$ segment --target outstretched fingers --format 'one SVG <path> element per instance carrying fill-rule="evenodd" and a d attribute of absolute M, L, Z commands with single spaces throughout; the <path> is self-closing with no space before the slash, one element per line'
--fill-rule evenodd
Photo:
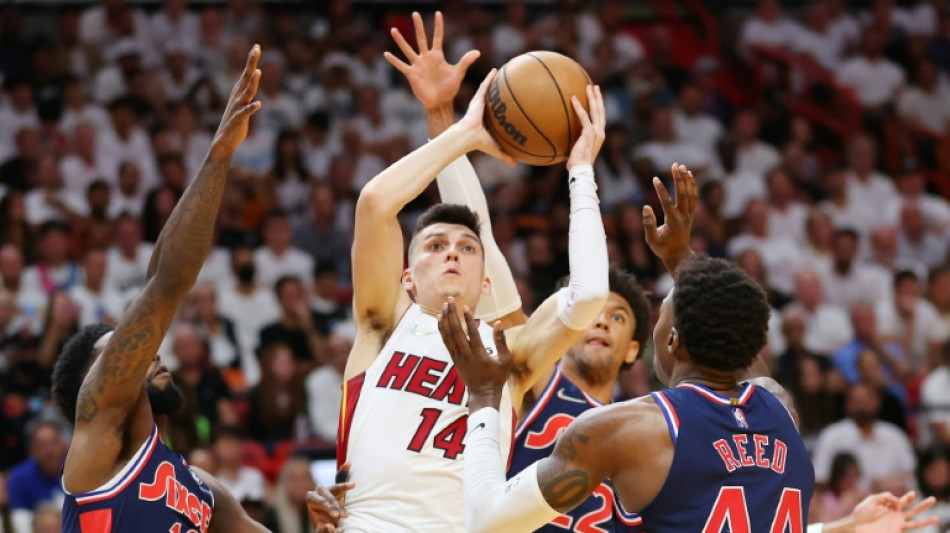
<path fill-rule="evenodd" d="M 480 56 L 480 51 L 476 50 L 470 50 L 464 54 L 456 64 L 455 67 L 463 73 L 467 72 L 470 67 Z"/>
<path fill-rule="evenodd" d="M 434 29 L 432 46 L 432 50 L 441 50 L 443 42 L 444 30 L 444 23 L 441 11 L 436 11 L 434 19 Z"/>
<path fill-rule="evenodd" d="M 673 200 L 665 186 L 658 177 L 654 177 L 653 184 L 662 206 L 665 216 L 670 216 L 673 212 L 675 208 L 675 205 Z M 676 164 L 673 164 L 672 171 L 674 178 L 676 174 Z"/>
<path fill-rule="evenodd" d="M 412 17 L 414 24 L 418 50 L 421 55 L 428 51 L 428 44 L 423 21 L 421 15 L 417 12 L 413 12 Z"/>
<path fill-rule="evenodd" d="M 412 48 L 398 29 L 394 27 L 390 31 L 392 37 L 402 52 L 411 63 L 415 61 L 418 57 L 418 54 Z"/>
<path fill-rule="evenodd" d="M 589 86 L 588 93 L 588 98 L 591 118 L 594 126 L 600 131 L 604 130 L 606 126 L 606 113 L 604 100 L 599 85 L 592 86 Z"/>
<path fill-rule="evenodd" d="M 410 68 L 410 65 L 402 61 L 389 51 L 385 51 L 383 54 L 385 59 L 394 67 L 403 74 L 407 75 Z M 398 33 L 398 30 L 392 30 Z"/>
<path fill-rule="evenodd" d="M 583 129 L 589 129 L 592 125 L 591 119 L 587 112 L 583 107 L 578 98 L 574 94 L 571 97 L 571 102 L 577 115 L 579 118 Z M 590 92 L 588 87 L 588 93 Z"/>

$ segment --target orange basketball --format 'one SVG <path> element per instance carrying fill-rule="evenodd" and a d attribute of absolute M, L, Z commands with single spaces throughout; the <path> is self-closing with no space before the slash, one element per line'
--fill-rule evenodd
<path fill-rule="evenodd" d="M 533 51 L 513 58 L 500 69 L 487 92 L 485 119 L 488 130 L 502 149 L 519 161 L 533 165 L 551 165 L 566 160 L 583 127 L 570 101 L 572 94 L 577 96 L 585 110 L 589 110 L 585 87 L 592 82 L 585 70 L 574 60 L 558 53 L 547 51 Z"/>

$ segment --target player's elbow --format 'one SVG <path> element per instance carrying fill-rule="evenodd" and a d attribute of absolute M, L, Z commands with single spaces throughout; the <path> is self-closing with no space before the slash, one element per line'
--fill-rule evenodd
<path fill-rule="evenodd" d="M 393 204 L 392 197 L 375 184 L 372 180 L 360 191 L 355 208 L 355 213 L 357 217 L 363 219 L 390 216 L 395 216 L 401 207 Z"/>

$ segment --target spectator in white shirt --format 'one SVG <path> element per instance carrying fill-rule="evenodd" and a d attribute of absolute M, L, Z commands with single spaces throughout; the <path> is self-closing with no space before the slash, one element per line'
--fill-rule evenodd
<path fill-rule="evenodd" d="M 868 28 L 863 31 L 862 54 L 845 61 L 837 72 L 838 82 L 852 89 L 863 106 L 872 111 L 879 111 L 893 104 L 898 93 L 905 83 L 904 71 L 896 64 L 883 56 L 884 37 L 877 28 Z"/>
<path fill-rule="evenodd" d="M 914 159 L 905 160 L 901 173 L 897 176 L 896 189 L 904 201 L 913 200 L 917 202 L 923 212 L 927 227 L 934 232 L 943 233 L 950 228 L 950 203 L 940 196 L 926 193 L 927 182 L 926 177 Z M 899 211 L 903 206 L 903 202 L 891 202 L 895 213 L 887 215 L 889 220 L 899 221 L 900 217 Z"/>
<path fill-rule="evenodd" d="M 46 295 L 35 276 L 32 280 L 25 275 L 23 255 L 21 251 L 17 246 L 10 244 L 0 246 L 0 284 L 13 295 L 17 307 L 26 324 L 34 334 L 39 335 L 41 331 L 47 299 Z"/>
<path fill-rule="evenodd" d="M 830 216 L 820 209 L 812 208 L 805 223 L 806 231 L 806 241 L 802 253 L 802 265 L 818 272 L 831 266 L 831 262 L 834 227 Z"/>
<path fill-rule="evenodd" d="M 674 126 L 678 140 L 705 151 L 714 160 L 717 154 L 717 144 L 723 133 L 723 128 L 718 119 L 704 112 L 703 105 L 703 94 L 697 86 L 692 84 L 686 84 L 680 91 L 677 107 L 673 114 Z"/>
<path fill-rule="evenodd" d="M 908 437 L 901 429 L 890 423 L 877 420 L 880 408 L 879 394 L 872 386 L 858 382 L 848 390 L 845 407 L 848 418 L 827 427 L 820 433 L 813 456 L 817 484 L 826 484 L 829 480 L 831 462 L 834 456 L 841 452 L 851 452 L 857 457 L 862 475 L 861 484 L 863 490 L 876 492 L 888 490 L 900 495 L 915 486 L 914 477 L 916 458 Z"/>
<path fill-rule="evenodd" d="M 897 252 L 899 257 L 906 261 L 916 261 L 921 263 L 927 268 L 933 268 L 942 264 L 946 261 L 950 247 L 947 236 L 934 232 L 927 226 L 922 208 L 918 201 L 914 199 L 904 200 L 901 210 L 900 227 L 897 244 Z"/>
<path fill-rule="evenodd" d="M 106 104 L 130 91 L 133 77 L 143 69 L 143 51 L 139 44 L 130 38 L 116 40 L 105 52 L 106 56 L 111 59 L 111 63 L 101 68 L 95 76 L 92 89 L 92 96 L 99 103 Z"/>
<path fill-rule="evenodd" d="M 927 269 L 917 258 L 909 257 L 901 257 L 898 252 L 898 232 L 896 227 L 883 226 L 872 231 L 868 240 L 870 245 L 869 255 L 865 262 L 868 266 L 880 272 L 880 275 L 886 279 L 890 279 L 893 273 L 902 269 L 912 270 L 923 274 Z"/>
<path fill-rule="evenodd" d="M 116 324 L 124 309 L 124 302 L 121 296 L 105 283 L 105 278 L 107 262 L 106 251 L 96 248 L 91 248 L 86 251 L 83 261 L 83 281 L 71 289 L 69 296 L 79 306 L 79 323 L 80 327 L 102 323 Z"/>
<path fill-rule="evenodd" d="M 63 111 L 60 121 L 60 126 L 63 131 L 72 132 L 80 123 L 87 123 L 93 126 L 94 130 L 101 131 L 112 127 L 111 120 L 107 111 L 97 104 L 89 102 L 87 95 L 82 83 L 78 78 L 70 77 L 63 83 L 62 94 Z"/>
<path fill-rule="evenodd" d="M 381 158 L 371 152 L 365 141 L 359 128 L 352 122 L 346 125 L 342 133 L 342 153 L 354 163 L 353 192 L 357 192 L 368 182 L 385 168 L 385 164 Z"/>
<path fill-rule="evenodd" d="M 492 64 L 503 64 L 515 56 L 525 51 L 531 31 L 528 21 L 528 10 L 523 0 L 510 0 L 506 5 L 504 21 L 493 27 L 491 37 L 493 54 L 492 59 Z"/>
<path fill-rule="evenodd" d="M 825 173 L 822 185 L 827 199 L 819 205 L 819 209 L 826 213 L 831 219 L 834 228 L 839 229 L 849 228 L 854 229 L 861 228 L 864 222 L 863 212 L 861 208 L 848 194 L 847 174 L 843 169 L 833 168 Z"/>
<path fill-rule="evenodd" d="M 142 174 L 143 185 L 147 190 L 158 185 L 157 170 L 150 137 L 140 124 L 135 109 L 135 100 L 131 97 L 121 97 L 109 103 L 109 109 L 113 127 L 108 130 L 101 132 L 98 139 L 99 149 L 108 154 L 118 161 L 131 160 L 136 162 Z"/>
<path fill-rule="evenodd" d="M 925 58 L 918 62 L 916 70 L 916 84 L 910 86 L 902 91 L 898 100 L 897 109 L 901 118 L 908 126 L 927 129 L 937 133 L 944 133 L 950 130 L 950 92 L 939 84 L 937 66 L 930 60 Z"/>
<path fill-rule="evenodd" d="M 780 164 L 781 158 L 777 149 L 759 139 L 760 127 L 759 118 L 755 111 L 746 109 L 740 112 L 735 118 L 733 127 L 736 144 L 736 171 L 764 177 L 768 171 Z"/>
<path fill-rule="evenodd" d="M 62 222 L 78 222 L 88 209 L 83 194 L 73 194 L 64 188 L 62 178 L 59 167 L 54 158 L 50 156 L 41 156 L 36 165 L 35 178 L 38 188 L 28 192 L 25 198 L 25 207 L 28 222 L 35 226 L 51 221 Z"/>
<path fill-rule="evenodd" d="M 805 327 L 804 342 L 805 348 L 817 354 L 828 355 L 833 353 L 852 339 L 852 331 L 850 319 L 847 312 L 843 309 L 825 302 L 821 279 L 817 272 L 805 268 L 796 274 L 795 301 L 786 309 L 786 313 L 791 312 L 797 312 L 804 322 Z"/>
<path fill-rule="evenodd" d="M 289 218 L 284 212 L 276 211 L 269 214 L 263 222 L 263 244 L 255 253 L 255 261 L 258 271 L 258 281 L 271 288 L 280 277 L 291 276 L 298 278 L 308 288 L 312 279 L 313 267 L 313 259 L 307 254 L 301 250 L 292 246 L 292 229 Z"/>
<path fill-rule="evenodd" d="M 319 437 L 328 441 L 336 441 L 342 389 L 343 376 L 348 356 L 352 346 L 351 340 L 338 333 L 334 332 L 328 338 L 328 361 L 309 373 L 305 379 L 304 385 L 307 398 L 307 407 L 312 431 Z"/>
<path fill-rule="evenodd" d="M 164 68 L 159 71 L 158 78 L 161 84 L 162 93 L 166 102 L 174 102 L 184 100 L 201 75 L 192 64 L 189 51 L 183 44 L 173 41 L 167 41 L 164 47 L 165 57 Z"/>
<path fill-rule="evenodd" d="M 219 313 L 215 286 L 210 283 L 201 283 L 188 294 L 194 305 L 195 314 L 194 323 L 202 328 L 205 334 L 212 363 L 220 369 L 228 367 L 239 368 L 241 362 L 237 334 L 233 322 Z"/>
<path fill-rule="evenodd" d="M 8 97 L 6 104 L 0 110 L 0 124 L 4 125 L 0 132 L 0 160 L 5 160 L 14 152 L 14 136 L 21 130 L 26 128 L 37 129 L 41 126 L 35 105 L 33 89 L 28 78 L 5 78 L 3 88 Z"/>
<path fill-rule="evenodd" d="M 847 0 L 824 0 L 816 3 L 821 3 L 827 5 L 829 23 L 833 34 L 843 42 L 844 52 L 846 53 L 857 46 L 860 36 L 860 28 L 856 20 L 850 13 L 848 9 Z"/>
<path fill-rule="evenodd" d="M 714 168 L 710 155 L 702 149 L 691 145 L 677 139 L 674 125 L 672 108 L 667 107 L 654 110 L 651 122 L 652 139 L 635 149 L 634 158 L 645 175 L 653 175 L 668 176 L 668 170 L 671 162 L 678 162 L 688 166 L 698 179 L 704 179 Z"/>
<path fill-rule="evenodd" d="M 874 310 L 880 335 L 884 338 L 898 342 L 902 345 L 912 369 L 916 371 L 935 366 L 940 362 L 939 356 L 941 345 L 947 338 L 947 333 L 933 304 L 923 298 L 921 285 L 917 274 L 908 270 L 903 270 L 894 275 L 893 297 L 879 303 Z"/>
<path fill-rule="evenodd" d="M 854 305 L 864 302 L 876 303 L 884 300 L 888 294 L 889 280 L 882 277 L 869 267 L 857 262 L 858 236 L 854 229 L 836 229 L 833 239 L 833 254 L 831 267 L 821 273 L 827 302 L 844 309 L 851 309 Z"/>
<path fill-rule="evenodd" d="M 940 317 L 945 332 L 950 332 L 950 266 L 946 266 L 931 270 L 928 277 L 928 298 L 935 307 Z"/>
<path fill-rule="evenodd" d="M 63 158 L 60 163 L 60 169 L 64 182 L 66 190 L 73 195 L 80 196 L 85 194 L 90 183 L 99 179 L 104 180 L 111 184 L 115 183 L 116 164 L 105 155 L 101 150 L 97 150 L 95 125 L 87 123 L 80 123 L 74 129 L 72 138 L 73 154 Z"/>
<path fill-rule="evenodd" d="M 262 108 L 258 114 L 261 128 L 277 133 L 283 130 L 299 128 L 303 124 L 304 112 L 300 102 L 285 91 L 283 87 L 283 79 L 285 67 L 285 60 L 279 52 L 271 51 L 263 54 L 260 60 L 259 67 L 262 73 L 260 80 L 258 98 L 262 103 Z"/>
<path fill-rule="evenodd" d="M 859 134 L 852 139 L 848 148 L 848 167 L 846 174 L 848 200 L 860 215 L 860 230 L 869 231 L 882 225 L 891 225 L 894 221 L 886 219 L 884 215 L 892 211 L 891 205 L 897 198 L 897 191 L 889 178 L 876 170 L 877 150 L 875 142 L 869 135 Z"/>
<path fill-rule="evenodd" d="M 144 205 L 145 193 L 141 183 L 141 173 L 135 161 L 127 160 L 119 164 L 117 186 L 110 198 L 109 215 L 113 219 L 125 214 L 136 218 L 140 218 Z"/>
<path fill-rule="evenodd" d="M 235 428 L 226 426 L 217 430 L 212 445 L 214 460 L 214 476 L 231 494 L 238 502 L 249 501 L 264 501 L 266 482 L 263 475 L 259 469 L 242 464 L 243 448 L 243 435 Z"/>
<path fill-rule="evenodd" d="M 746 20 L 740 32 L 739 40 L 740 54 L 747 59 L 752 59 L 756 46 L 767 46 L 783 48 L 790 48 L 797 34 L 797 25 L 783 16 L 779 0 L 759 0 L 754 15 Z"/>
<path fill-rule="evenodd" d="M 605 213 L 611 213 L 619 205 L 626 203 L 642 202 L 642 190 L 628 157 L 629 151 L 629 138 L 627 129 L 620 123 L 607 125 L 605 142 L 602 152 L 594 164 L 595 176 L 601 196 L 601 210 Z"/>
<path fill-rule="evenodd" d="M 768 207 L 766 203 L 760 200 L 752 200 L 747 206 L 744 221 L 744 232 L 730 240 L 728 244 L 728 252 L 731 257 L 736 258 L 745 250 L 752 249 L 758 252 L 766 267 L 769 288 L 785 295 L 791 294 L 794 289 L 794 276 L 798 268 L 800 257 L 798 249 L 795 243 L 789 239 L 780 236 L 774 237 L 768 233 Z"/>
<path fill-rule="evenodd" d="M 48 296 L 57 291 L 67 291 L 81 282 L 82 272 L 80 266 L 68 258 L 70 226 L 50 220 L 40 227 L 39 236 L 38 257 L 35 263 L 23 272 L 23 285 L 36 288 Z"/>
<path fill-rule="evenodd" d="M 255 351 L 261 329 L 266 325 L 278 319 L 280 315 L 280 309 L 272 287 L 266 287 L 256 282 L 257 272 L 253 248 L 239 247 L 232 251 L 231 266 L 237 283 L 230 285 L 220 285 L 218 303 L 221 314 L 231 319 L 236 327 L 241 354 L 241 365 L 246 385 L 251 386 L 257 384 L 260 378 L 260 370 Z"/>
<path fill-rule="evenodd" d="M 796 190 L 786 171 L 781 168 L 776 168 L 767 173 L 768 207 L 768 227 L 767 234 L 774 239 L 787 239 L 799 244 L 805 243 L 806 223 L 808 216 L 808 208 L 794 198 Z"/>
<path fill-rule="evenodd" d="M 127 215 L 114 220 L 114 245 L 110 247 L 107 253 L 108 264 L 107 269 L 107 285 L 127 298 L 135 295 L 145 284 L 147 271 L 153 250 L 153 246 L 142 241 L 142 230 L 138 220 Z"/>
<path fill-rule="evenodd" d="M 151 15 L 150 22 L 151 35 L 166 42 L 176 42 L 191 54 L 198 51 L 198 40 L 201 28 L 199 18 L 196 14 L 192 13 L 187 10 L 186 0 L 164 0 L 162 8 Z"/>
<path fill-rule="evenodd" d="M 303 135 L 301 141 L 301 148 L 305 166 L 309 174 L 317 180 L 327 180 L 330 163 L 336 151 L 329 134 L 329 117 L 326 113 L 318 111 L 309 115 L 303 129 Z"/>
<path fill-rule="evenodd" d="M 262 176 L 270 170 L 274 163 L 274 148 L 276 140 L 276 133 L 267 128 L 262 128 L 255 114 L 248 122 L 248 134 L 244 141 L 236 150 L 232 159 L 232 167 L 245 169 Z"/>
<path fill-rule="evenodd" d="M 846 44 L 844 35 L 835 31 L 829 18 L 828 7 L 825 2 L 818 1 L 808 6 L 805 17 L 805 26 L 799 28 L 794 38 L 792 47 L 794 51 L 810 59 L 816 64 L 830 71 L 835 69 L 839 63 Z"/>
<path fill-rule="evenodd" d="M 920 433 L 920 445 L 927 447 L 936 445 L 942 447 L 950 446 L 950 342 L 942 348 L 940 365 L 928 373 L 921 386 L 919 423 Z"/>

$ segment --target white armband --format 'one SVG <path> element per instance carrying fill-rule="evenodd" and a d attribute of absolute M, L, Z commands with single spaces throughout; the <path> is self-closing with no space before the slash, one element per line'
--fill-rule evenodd
<path fill-rule="evenodd" d="M 822 533 L 823 529 L 823 524 L 821 523 L 818 523 L 814 524 L 809 524 L 807 527 L 806 533 Z"/>
<path fill-rule="evenodd" d="M 463 491 L 467 531 L 471 533 L 509 533 L 533 531 L 548 523 L 561 514 L 545 501 L 538 484 L 536 462 L 506 482 L 503 461 L 498 443 L 499 427 L 499 414 L 496 408 L 483 408 L 471 414 L 468 419 L 467 441 L 464 456 L 464 466 Z"/>
<path fill-rule="evenodd" d="M 570 278 L 568 286 L 560 290 L 557 295 L 558 316 L 564 325 L 575 330 L 583 330 L 590 326 L 602 310 L 609 291 L 607 246 L 592 165 L 578 165 L 571 169 L 569 175 L 570 206 L 569 253 Z"/>
<path fill-rule="evenodd" d="M 513 275 L 505 258 L 493 236 L 487 201 L 484 191 L 472 165 L 467 157 L 463 155 L 439 173 L 436 181 L 442 203 L 465 205 L 475 211 L 480 221 L 479 231 L 485 257 L 485 273 L 491 283 L 491 295 L 481 295 L 475 313 L 475 317 L 491 323 L 521 308 L 522 304 Z"/>

